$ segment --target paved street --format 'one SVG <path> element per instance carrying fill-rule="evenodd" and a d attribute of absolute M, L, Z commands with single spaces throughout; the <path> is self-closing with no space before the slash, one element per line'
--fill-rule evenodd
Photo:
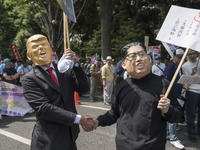
<path fill-rule="evenodd" d="M 14 117 L 4 116 L 2 120 L 0 122 L 0 150 L 26 150 L 30 149 L 30 143 L 32 130 L 35 122 L 35 119 L 34 112 L 23 117 Z M 116 132 L 116 125 L 112 125 L 112 126 L 101 128 L 103 127 L 100 127 L 96 130 L 88 133 L 84 132 L 81 128 L 81 132 L 77 141 L 78 150 L 115 150 L 115 144 L 114 140 Z M 109 111 L 109 106 L 105 106 L 102 101 L 102 97 L 100 96 L 97 97 L 97 101 L 93 103 L 89 101 L 89 99 L 88 95 L 84 95 L 83 97 L 79 97 L 82 105 L 77 107 L 78 113 L 84 115 L 89 115 L 95 117 L 96 117 L 101 114 L 104 114 L 108 109 Z M 187 140 L 187 138 L 186 127 L 182 126 L 179 127 L 182 128 L 176 132 L 178 132 L 178 136 L 179 138 L 186 147 L 186 150 L 200 150 L 200 137 L 198 137 L 198 142 L 197 144 L 193 144 Z M 172 146 L 169 142 L 167 142 L 166 149 L 167 150 L 177 150 L 176 148 Z"/>

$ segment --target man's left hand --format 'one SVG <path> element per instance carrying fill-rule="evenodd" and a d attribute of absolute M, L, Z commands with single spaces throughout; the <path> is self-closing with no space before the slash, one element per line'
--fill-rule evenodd
<path fill-rule="evenodd" d="M 65 53 L 63 54 L 66 54 L 66 58 L 70 60 L 73 60 L 75 65 L 76 63 L 76 53 L 74 52 L 70 49 L 66 49 Z"/>
<path fill-rule="evenodd" d="M 164 97 L 164 95 L 160 95 L 161 98 L 158 103 L 157 108 L 161 110 L 162 113 L 167 113 L 169 109 L 170 103 L 170 99 Z"/>

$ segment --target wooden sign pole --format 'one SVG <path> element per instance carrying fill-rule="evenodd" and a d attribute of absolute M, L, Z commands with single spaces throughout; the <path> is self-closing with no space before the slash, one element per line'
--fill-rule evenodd
<path fill-rule="evenodd" d="M 166 97 L 167 98 L 172 87 L 176 78 L 183 63 L 186 57 L 189 50 L 189 48 L 187 48 L 181 60 L 175 73 L 173 77 L 167 90 L 164 97 Z"/>
<path fill-rule="evenodd" d="M 63 30 L 64 34 L 64 52 L 65 54 L 66 46 L 66 16 L 64 12 L 63 13 L 63 26 L 64 32 Z"/>
<path fill-rule="evenodd" d="M 67 48 L 70 49 L 69 35 L 68 24 L 68 19 L 65 13 L 63 11 L 63 21 L 64 35 L 64 53 Z M 67 46 L 69 47 L 66 47 L 66 43 L 67 41 Z"/>

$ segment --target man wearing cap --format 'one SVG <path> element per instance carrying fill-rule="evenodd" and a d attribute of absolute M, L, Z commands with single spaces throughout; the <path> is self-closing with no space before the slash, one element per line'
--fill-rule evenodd
<path fill-rule="evenodd" d="M 76 150 L 77 148 L 75 142 L 78 136 L 79 130 L 79 123 L 83 127 L 87 124 L 88 127 L 92 122 L 87 120 L 87 117 L 78 115 L 76 109 L 74 101 L 74 92 L 87 92 L 89 88 L 86 77 L 83 71 L 80 66 L 76 65 L 76 55 L 71 49 L 67 49 L 63 55 L 61 64 L 60 69 L 62 69 L 63 73 L 60 73 L 58 70 L 57 65 L 51 62 L 53 52 L 47 39 L 44 35 L 38 34 L 32 36 L 28 39 L 26 44 L 27 50 L 27 58 L 33 62 L 34 66 L 31 71 L 24 76 L 22 81 L 23 93 L 27 101 L 30 105 L 36 112 L 36 124 L 33 129 L 31 145 L 31 150 Z M 73 62 L 70 65 L 69 62 Z"/>
<path fill-rule="evenodd" d="M 155 59 L 155 63 L 152 67 L 152 73 L 155 74 L 159 76 L 163 76 L 164 75 L 165 65 L 164 63 L 161 63 L 160 57 L 157 56 Z"/>
<path fill-rule="evenodd" d="M 173 54 L 174 54 L 173 59 L 170 65 L 167 66 L 164 72 L 164 77 L 170 81 L 171 81 L 175 73 L 180 62 L 182 57 L 184 54 L 184 50 L 180 48 L 178 49 L 176 49 Z M 178 139 L 176 129 L 176 123 L 169 123 L 168 121 L 167 126 L 167 133 L 170 137 L 170 143 L 175 146 L 175 147 L 179 149 L 183 149 L 184 147 L 180 142 Z M 179 99 L 181 98 L 182 86 L 182 85 L 177 83 L 177 82 L 180 78 L 182 74 L 182 69 L 181 69 L 178 74 L 172 87 L 175 93 L 177 99 Z"/>
<path fill-rule="evenodd" d="M 100 78 L 101 74 L 100 70 L 101 66 L 101 59 L 99 58 L 98 57 L 94 64 L 91 65 L 90 70 L 90 99 L 93 103 L 95 100 L 95 92 L 97 88 L 98 84 L 99 82 L 100 84 Z"/>
<path fill-rule="evenodd" d="M 8 58 L 7 57 L 4 61 L 5 65 L 5 67 L 2 71 L 3 77 L 3 81 L 13 84 L 16 84 L 16 80 L 19 76 L 19 75 L 15 69 L 15 67 L 14 69 L 11 65 L 11 60 Z"/>
<path fill-rule="evenodd" d="M 110 106 L 111 104 L 111 100 L 113 88 L 114 77 L 113 73 L 113 69 L 111 65 L 112 63 L 112 58 L 111 56 L 107 56 L 106 59 L 106 65 L 103 66 L 102 71 L 103 88 L 104 92 L 103 93 L 104 100 L 104 104 Z"/>
<path fill-rule="evenodd" d="M 181 115 L 181 109 L 179 105 L 173 92 L 171 91 L 168 97 L 170 98 L 165 98 L 164 95 L 170 82 L 163 78 L 155 75 L 151 73 L 151 58 L 147 55 L 145 47 L 142 43 L 138 42 L 134 42 L 126 45 L 122 48 L 121 52 L 124 59 L 122 65 L 124 69 L 126 69 L 129 75 L 126 80 L 121 81 L 117 86 L 115 90 L 115 98 L 109 111 L 102 115 L 97 118 L 96 125 L 101 126 L 109 126 L 115 123 L 117 128 L 115 140 L 117 150 L 165 150 L 166 138 L 166 121 L 175 122 L 179 120 Z"/>

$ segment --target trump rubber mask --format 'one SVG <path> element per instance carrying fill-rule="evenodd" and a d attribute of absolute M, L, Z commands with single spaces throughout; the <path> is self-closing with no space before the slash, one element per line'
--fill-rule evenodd
<path fill-rule="evenodd" d="M 38 34 L 31 36 L 27 41 L 26 45 L 27 49 L 27 58 L 33 62 L 33 64 L 37 66 L 38 65 L 45 65 L 51 63 L 51 61 L 53 53 L 52 48 L 51 48 L 49 43 L 47 39 L 44 35 Z"/>

